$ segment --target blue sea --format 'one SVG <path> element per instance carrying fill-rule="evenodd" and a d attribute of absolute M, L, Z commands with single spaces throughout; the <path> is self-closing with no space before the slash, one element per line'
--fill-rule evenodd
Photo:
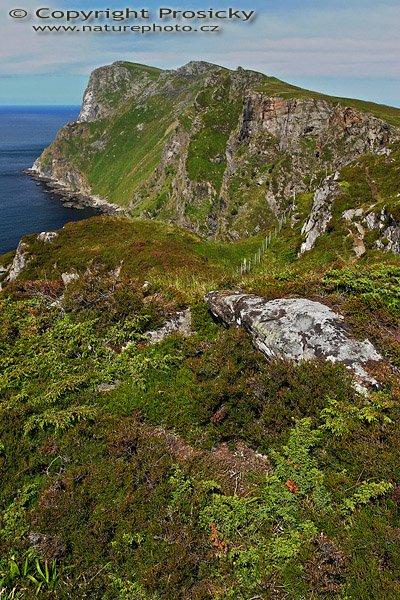
<path fill-rule="evenodd" d="M 30 233 L 52 230 L 62 227 L 66 222 L 80 220 L 97 214 L 95 210 L 90 208 L 79 210 L 64 207 L 57 196 L 46 191 L 45 187 L 32 179 L 21 171 L 30 167 L 46 146 L 53 140 L 58 129 L 71 120 L 75 120 L 79 112 L 79 107 L 0 107 L 0 255 L 16 248 L 21 237 Z"/>

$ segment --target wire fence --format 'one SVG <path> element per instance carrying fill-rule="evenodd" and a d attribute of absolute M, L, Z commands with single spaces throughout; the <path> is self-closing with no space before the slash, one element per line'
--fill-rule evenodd
<path fill-rule="evenodd" d="M 264 255 L 270 246 L 273 239 L 276 238 L 289 218 L 290 209 L 287 209 L 280 217 L 275 228 L 267 233 L 258 250 L 254 254 L 249 257 L 245 257 L 241 262 L 239 267 L 234 268 L 233 273 L 234 277 L 242 277 L 247 274 L 258 265 L 261 263 L 262 256 Z"/>

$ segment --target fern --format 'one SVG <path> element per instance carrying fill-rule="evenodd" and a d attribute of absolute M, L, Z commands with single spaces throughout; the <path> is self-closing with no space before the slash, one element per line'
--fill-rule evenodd
<path fill-rule="evenodd" d="M 385 495 L 394 488 L 391 483 L 385 481 L 377 482 L 369 482 L 363 481 L 358 489 L 351 498 L 344 499 L 341 509 L 343 514 L 350 514 L 363 505 L 369 504 L 373 500 Z"/>
<path fill-rule="evenodd" d="M 34 415 L 29 418 L 25 424 L 24 429 L 25 436 L 26 435 L 38 429 L 44 430 L 48 428 L 54 428 L 56 432 L 65 430 L 81 421 L 93 420 L 97 413 L 97 408 L 90 406 L 80 406 L 76 407 L 73 407 L 63 410 L 50 409 L 40 414 Z"/>

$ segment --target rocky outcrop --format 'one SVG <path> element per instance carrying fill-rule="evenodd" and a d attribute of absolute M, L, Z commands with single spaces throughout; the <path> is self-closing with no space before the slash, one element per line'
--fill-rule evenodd
<path fill-rule="evenodd" d="M 313 248 L 317 239 L 325 232 L 332 217 L 332 204 L 339 191 L 339 187 L 337 181 L 338 177 L 338 173 L 326 178 L 321 186 L 315 191 L 310 214 L 301 231 L 302 234 L 305 235 L 305 240 L 302 244 L 300 250 L 300 255 Z"/>
<path fill-rule="evenodd" d="M 343 317 L 321 303 L 302 298 L 294 299 L 281 299 L 268 301 L 261 297 L 239 293 L 223 294 L 215 290 L 206 295 L 205 299 L 213 315 L 227 326 L 242 326 L 248 331 L 255 346 L 268 358 L 276 357 L 299 361 L 321 358 L 335 362 L 344 363 L 361 381 L 376 384 L 375 380 L 367 374 L 366 367 L 369 361 L 381 361 L 382 357 L 368 340 L 358 341 L 350 334 Z"/>
<path fill-rule="evenodd" d="M 72 272 L 65 272 L 61 273 L 61 278 L 63 282 L 65 287 L 66 287 L 71 283 L 78 280 L 80 277 L 78 273 L 74 271 L 70 271 Z"/>
<path fill-rule="evenodd" d="M 5 282 L 11 282 L 16 280 L 19 275 L 31 260 L 31 256 L 29 254 L 29 247 L 27 243 L 21 240 L 18 246 L 12 263 L 8 273 L 5 279 Z"/>
<path fill-rule="evenodd" d="M 81 111 L 78 118 L 78 122 L 90 122 L 107 118 L 115 109 L 116 105 L 122 101 L 127 101 L 130 97 L 140 98 L 144 91 L 152 84 L 153 80 L 145 71 L 141 71 L 139 76 L 136 77 L 132 76 L 132 64 L 121 62 L 115 62 L 112 65 L 101 67 L 92 72 L 87 88 L 84 95 Z"/>
<path fill-rule="evenodd" d="M 365 231 L 365 227 L 355 219 L 362 217 L 363 211 L 360 207 L 359 209 L 348 209 L 342 213 L 342 217 L 345 221 L 348 226 L 350 236 L 353 238 L 353 251 L 358 259 L 366 253 L 366 248 L 364 243 Z"/>
<path fill-rule="evenodd" d="M 374 246 L 379 249 L 388 252 L 400 254 L 400 225 L 385 205 L 379 212 L 371 206 L 366 208 L 349 209 L 343 212 L 342 216 L 354 241 L 353 248 L 355 254 L 359 259 L 366 251 L 366 247 L 364 241 L 367 231 L 374 231 L 379 238 L 374 241 Z"/>
<path fill-rule="evenodd" d="M 387 145 L 396 133 L 396 128 L 370 115 L 354 109 L 322 100 L 310 98 L 291 98 L 271 97 L 261 92 L 253 92 L 247 96 L 243 113 L 243 122 L 240 134 L 242 141 L 256 139 L 259 134 L 266 134 L 276 139 L 280 151 L 298 152 L 304 150 L 304 141 L 309 140 L 319 158 L 323 153 L 328 146 L 333 153 L 331 160 L 338 166 L 366 152 L 377 152 Z"/>
<path fill-rule="evenodd" d="M 50 163 L 46 159 L 45 154 L 38 158 L 29 170 L 24 171 L 34 179 L 43 183 L 45 187 L 56 195 L 60 197 L 63 202 L 64 207 L 80 209 L 80 208 L 91 207 L 97 209 L 99 213 L 111 215 L 122 214 L 126 214 L 126 210 L 119 206 L 109 202 L 104 198 L 93 194 L 85 176 L 79 169 L 69 163 L 65 157 L 56 152 Z M 72 139 L 76 134 L 74 124 L 70 124 L 63 128 L 57 135 L 58 143 L 62 143 L 72 135 Z"/>
<path fill-rule="evenodd" d="M 47 243 L 51 243 L 60 235 L 56 232 L 52 231 L 47 231 L 49 232 L 42 232 L 37 236 L 37 240 L 47 244 Z"/>
<path fill-rule="evenodd" d="M 379 214 L 371 210 L 362 221 L 368 230 L 375 230 L 379 231 L 379 239 L 375 242 L 376 247 L 382 250 L 389 251 L 400 254 L 400 225 L 386 207 L 383 207 Z"/>
<path fill-rule="evenodd" d="M 168 319 L 159 329 L 145 333 L 144 336 L 149 340 L 150 344 L 155 344 L 160 342 L 167 337 L 175 333 L 179 333 L 186 337 L 190 336 L 193 333 L 191 329 L 191 312 L 189 308 L 187 310 L 177 313 Z"/>

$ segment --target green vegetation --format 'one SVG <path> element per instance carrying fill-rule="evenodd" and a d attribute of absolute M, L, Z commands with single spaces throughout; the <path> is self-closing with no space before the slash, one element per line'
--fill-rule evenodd
<path fill-rule="evenodd" d="M 224 76 L 219 86 L 214 89 L 206 89 L 198 94 L 196 98 L 196 104 L 202 109 L 202 127 L 192 138 L 189 149 L 186 165 L 189 176 L 192 180 L 202 182 L 211 182 L 216 192 L 220 193 L 223 177 L 226 167 L 226 145 L 232 131 L 237 125 L 238 119 L 242 111 L 242 104 L 239 97 L 232 100 L 230 94 L 231 78 L 229 74 Z M 229 110 L 226 109 L 229 104 Z"/>
<path fill-rule="evenodd" d="M 345 367 L 321 361 L 294 364 L 283 361 L 265 362 L 242 330 L 225 329 L 212 321 L 201 294 L 215 287 L 239 285 L 270 298 L 302 296 L 321 299 L 344 314 L 357 336 L 370 338 L 393 364 L 400 358 L 395 340 L 399 316 L 399 264 L 395 256 L 368 250 L 368 257 L 349 265 L 331 248 L 326 255 L 321 247 L 299 260 L 293 250 L 299 233 L 286 226 L 272 243 L 260 266 L 242 281 L 233 281 L 232 268 L 261 244 L 258 238 L 227 244 L 206 241 L 177 228 L 149 221 L 99 217 L 67 225 L 50 245 L 28 237 L 32 259 L 16 283 L 8 284 L 0 299 L 0 425 L 2 433 L 0 450 L 1 488 L 0 590 L 2 598 L 59 598 L 182 599 L 275 597 L 280 598 L 396 598 L 400 557 L 396 521 L 399 515 L 399 380 L 388 367 L 375 374 L 383 389 L 365 396 L 356 392 Z M 176 335 L 150 346 L 143 333 L 159 326 L 167 316 L 190 305 L 194 334 L 187 338 Z M 65 285 L 60 278 L 62 272 L 75 272 L 80 277 Z M 321 258 L 335 254 L 334 261 Z"/>
<path fill-rule="evenodd" d="M 304 193 L 313 192 L 326 175 L 359 154 L 352 141 L 348 145 L 335 129 L 334 122 L 323 120 L 307 132 L 307 110 L 303 115 L 305 135 L 299 140 L 297 132 L 292 139 L 280 130 L 279 121 L 275 132 L 273 120 L 279 117 L 279 107 L 269 126 L 261 124 L 263 102 L 274 96 L 285 99 L 309 98 L 366 112 L 393 125 L 400 125 L 400 110 L 371 103 L 332 97 L 302 89 L 256 72 L 242 70 L 232 71 L 209 64 L 207 69 L 167 72 L 134 63 L 122 62 L 95 72 L 92 81 L 93 103 L 104 116 L 90 122 L 69 124 L 59 132 L 54 142 L 41 154 L 39 164 L 44 174 L 64 181 L 65 171 L 69 171 L 68 183 L 73 191 L 96 195 L 123 207 L 134 217 L 155 219 L 188 227 L 204 236 L 227 239 L 247 236 L 275 225 L 274 205 L 287 206 L 290 200 L 288 191 L 300 187 Z M 365 157 L 361 166 L 353 165 L 354 170 L 371 167 L 384 174 L 385 156 Z M 394 165 L 389 169 L 394 178 L 396 169 Z M 358 133 L 350 126 L 350 137 Z M 255 92 L 262 92 L 265 96 L 258 99 Z M 391 205 L 395 205 L 396 195 L 392 194 Z M 302 156 L 301 165 L 296 157 L 300 152 Z M 353 197 L 356 204 L 364 197 Z M 391 182 L 385 188 L 393 192 Z M 392 140 L 394 131 L 387 132 Z"/>
<path fill-rule="evenodd" d="M 298 149 L 307 166 L 299 173 L 292 155 L 276 145 L 274 137 L 261 135 L 248 147 L 241 144 L 237 127 L 242 109 L 243 73 L 211 68 L 203 74 L 177 72 L 158 88 L 160 70 L 123 62 L 134 78 L 148 79 L 157 91 L 146 99 L 114 94 L 105 86 L 102 99 L 115 109 L 109 119 L 67 126 L 41 160 L 48 166 L 56 155 L 76 167 L 96 193 L 128 206 L 135 217 L 98 217 L 66 225 L 50 243 L 27 235 L 26 264 L 16 281 L 5 283 L 0 295 L 0 596 L 4 600 L 37 598 L 123 600 L 374 599 L 399 598 L 400 540 L 398 524 L 400 505 L 400 402 L 399 371 L 400 257 L 378 249 L 388 245 L 379 228 L 364 228 L 365 253 L 357 258 L 353 248 L 357 226 L 366 215 L 398 223 L 400 149 L 393 143 L 388 154 L 361 156 L 341 169 L 329 224 L 312 249 L 299 258 L 303 225 L 310 212 L 314 187 L 326 177 L 332 160 L 332 144 L 319 151 L 312 136 L 305 135 Z M 367 367 L 379 386 L 365 393 L 357 388 L 347 367 L 320 359 L 297 364 L 281 359 L 267 362 L 242 329 L 226 329 L 212 319 L 202 296 L 212 289 L 238 289 L 270 299 L 304 297 L 323 302 L 345 317 L 346 325 L 359 340 L 369 338 L 385 359 Z M 277 222 L 273 206 L 289 173 L 301 176 L 303 193 L 296 194 L 293 217 L 272 240 L 258 265 L 242 277 L 237 270 L 244 258 L 253 257 Z M 363 102 L 327 97 L 248 72 L 253 88 L 285 98 L 322 98 L 369 112 L 394 124 L 400 124 L 399 110 Z M 156 344 L 149 343 L 148 332 L 158 329 L 172 314 L 191 308 L 192 335 L 170 335 Z M 210 222 L 237 242 L 209 240 L 173 225 L 178 215 L 184 225 L 207 236 Z M 347 209 L 362 209 L 351 223 L 342 216 Z M 225 178 L 229 159 L 235 162 L 234 173 Z M 13 252 L 0 258 L 4 267 L 12 262 Z"/>

